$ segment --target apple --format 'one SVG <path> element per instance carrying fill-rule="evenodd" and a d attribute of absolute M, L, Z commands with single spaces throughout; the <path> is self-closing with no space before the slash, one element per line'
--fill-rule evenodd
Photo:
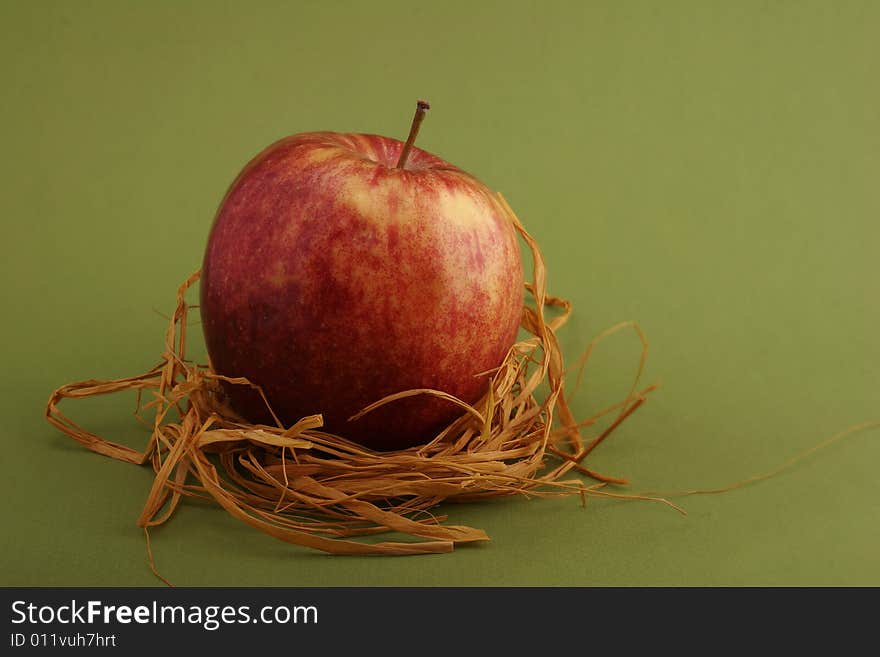
<path fill-rule="evenodd" d="M 244 167 L 222 200 L 209 235 L 202 269 L 200 308 L 207 349 L 213 369 L 222 376 L 245 377 L 262 389 L 272 409 L 286 427 L 307 415 L 322 413 L 326 430 L 377 451 L 399 449 L 425 443 L 463 412 L 461 407 L 439 397 L 421 394 L 391 402 L 355 420 L 349 419 L 371 403 L 395 392 L 425 388 L 440 390 L 473 405 L 488 391 L 488 371 L 499 366 L 515 341 L 522 312 L 524 280 L 516 232 L 495 195 L 474 176 L 413 145 L 428 104 L 420 100 L 407 143 L 385 136 L 323 132 L 297 133 L 268 146 Z M 230 406 L 251 423 L 274 423 L 265 403 L 253 387 L 226 385 Z"/>

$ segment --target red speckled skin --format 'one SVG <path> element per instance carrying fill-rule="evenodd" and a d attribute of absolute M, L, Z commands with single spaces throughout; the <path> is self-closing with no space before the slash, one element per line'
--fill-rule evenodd
<path fill-rule="evenodd" d="M 326 429 L 377 450 L 399 449 L 429 441 L 462 410 L 449 402 L 423 395 L 394 402 L 350 423 L 348 419 L 368 404 L 392 393 L 415 388 L 438 388 L 472 404 L 484 394 L 489 378 L 475 375 L 499 366 L 516 337 L 523 304 L 523 272 L 514 229 L 489 190 L 471 175 L 415 147 L 404 169 L 394 168 L 403 144 L 388 137 L 326 133 L 297 134 L 271 145 L 249 163 L 230 187 L 219 209 L 209 237 L 203 265 L 200 303 L 204 331 L 212 366 L 223 375 L 245 377 L 261 386 L 285 427 L 306 415 L 322 413 Z M 253 422 L 272 423 L 261 399 L 244 386 L 226 386 L 234 409 Z"/>

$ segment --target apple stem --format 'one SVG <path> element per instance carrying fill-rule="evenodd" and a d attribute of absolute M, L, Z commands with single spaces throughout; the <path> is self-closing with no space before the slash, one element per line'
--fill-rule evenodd
<path fill-rule="evenodd" d="M 413 146 L 421 125 L 426 113 L 430 108 L 430 104 L 424 100 L 417 100 L 417 106 L 408 137 L 401 152 L 396 168 L 404 168 Z"/>

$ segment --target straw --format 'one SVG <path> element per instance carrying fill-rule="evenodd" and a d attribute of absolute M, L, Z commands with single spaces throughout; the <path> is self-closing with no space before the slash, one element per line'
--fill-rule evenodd
<path fill-rule="evenodd" d="M 197 270 L 178 288 L 176 308 L 169 322 L 161 362 L 142 375 L 109 381 L 87 380 L 64 385 L 52 393 L 46 408 L 47 420 L 88 449 L 122 461 L 151 465 L 156 475 L 138 522 L 149 538 L 148 529 L 165 523 L 186 496 L 211 500 L 239 520 L 282 541 L 334 554 L 408 555 L 450 552 L 458 545 L 489 540 L 480 528 L 449 524 L 431 511 L 444 501 L 476 501 L 509 496 L 553 496 L 606 497 L 653 500 L 676 507 L 663 498 L 611 492 L 603 488 L 626 480 L 597 473 L 584 465 L 585 458 L 644 403 L 655 386 L 639 387 L 649 345 L 637 323 L 624 322 L 608 329 L 591 342 L 576 366 L 581 370 L 600 341 L 624 329 L 634 329 L 642 343 L 642 354 L 631 388 L 625 398 L 582 422 L 575 419 L 563 387 L 567 371 L 556 334 L 571 314 L 571 303 L 546 293 L 546 268 L 539 248 L 500 194 L 500 204 L 531 253 L 534 266 L 521 321 L 527 337 L 513 345 L 500 368 L 492 372 L 486 394 L 474 406 L 436 390 L 411 390 L 381 399 L 361 411 L 361 415 L 411 395 L 436 395 L 460 405 L 462 415 L 436 435 L 426 437 L 423 445 L 394 452 L 377 452 L 321 430 L 321 416 L 309 416 L 290 426 L 247 424 L 226 404 L 221 383 L 259 388 L 243 378 L 224 377 L 186 358 L 186 326 L 192 306 L 185 300 L 187 290 L 200 278 Z M 153 397 L 144 407 L 154 411 L 151 436 L 142 452 L 96 435 L 72 421 L 59 408 L 61 401 L 115 393 L 126 390 L 137 391 L 139 399 Z M 400 539 L 375 542 L 374 535 L 395 532 Z"/>

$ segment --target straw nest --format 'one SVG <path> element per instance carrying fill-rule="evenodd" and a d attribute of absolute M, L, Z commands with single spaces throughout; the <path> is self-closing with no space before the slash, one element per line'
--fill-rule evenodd
<path fill-rule="evenodd" d="M 539 249 L 502 197 L 502 204 L 533 257 L 532 279 L 528 284 L 521 325 L 528 337 L 513 345 L 501 367 L 493 371 L 486 395 L 473 407 L 457 399 L 462 415 L 424 445 L 395 452 L 375 452 L 321 430 L 321 415 L 308 416 L 289 427 L 247 424 L 225 404 L 220 384 L 251 385 L 247 380 L 223 377 L 186 357 L 187 322 L 193 307 L 185 301 L 186 291 L 200 278 L 196 271 L 178 288 L 176 308 L 166 332 L 166 348 L 158 365 L 140 376 L 107 381 L 87 380 L 65 385 L 51 394 L 46 411 L 48 421 L 92 451 L 135 464 L 150 463 L 156 475 L 138 523 L 145 531 L 168 520 L 185 496 L 212 500 L 238 519 L 283 541 L 335 554 L 406 555 L 449 552 L 458 544 L 489 539 L 482 529 L 445 523 L 446 517 L 431 512 L 440 502 L 481 500 L 506 496 L 578 495 L 584 503 L 591 496 L 667 500 L 615 493 L 605 486 L 625 482 L 587 469 L 583 459 L 641 405 L 654 387 L 638 388 L 648 346 L 635 322 L 620 323 L 595 338 L 575 365 L 582 372 L 597 342 L 626 327 L 635 330 L 643 344 L 638 370 L 626 399 L 582 421 L 574 418 L 563 390 L 566 370 L 556 333 L 572 312 L 570 302 L 545 293 L 545 265 Z M 60 412 L 59 402 L 126 390 L 138 392 L 138 414 L 148 407 L 155 412 L 146 449 L 138 451 L 91 433 Z M 362 412 L 411 394 L 446 395 L 440 391 L 415 390 L 381 399 Z M 402 535 L 398 540 L 381 541 L 372 537 L 385 531 Z"/>

